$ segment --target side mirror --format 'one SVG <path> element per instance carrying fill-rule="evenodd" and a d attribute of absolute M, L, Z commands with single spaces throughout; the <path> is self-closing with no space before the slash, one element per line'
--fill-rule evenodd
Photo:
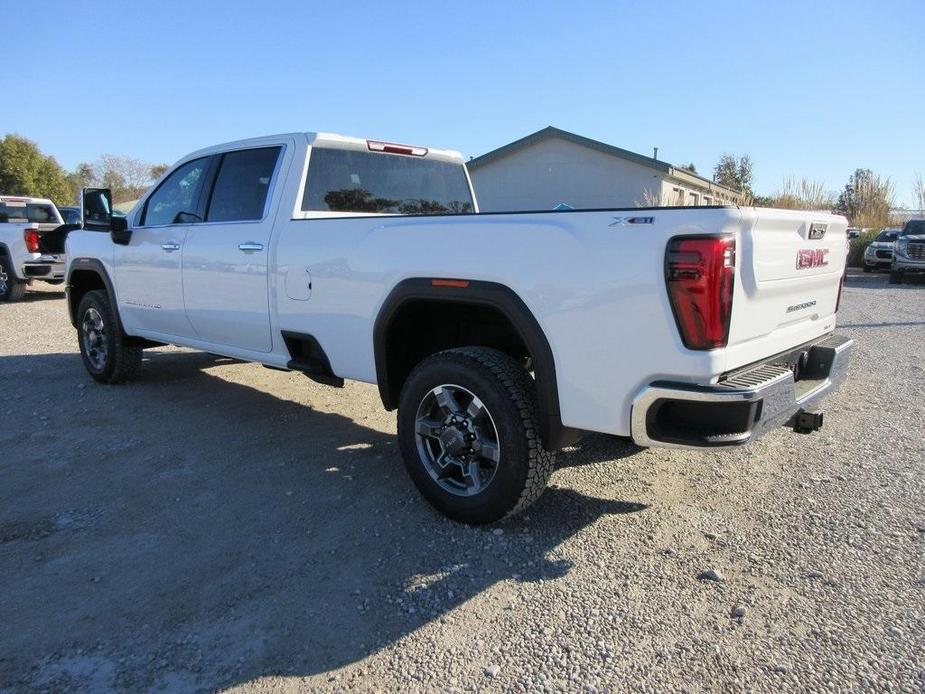
<path fill-rule="evenodd" d="M 94 188 L 84 188 L 81 192 L 81 221 L 84 229 L 102 231 L 107 231 L 111 230 L 112 212 L 112 197 L 110 189 Z"/>
<path fill-rule="evenodd" d="M 131 230 L 129 229 L 126 217 L 119 216 L 115 216 L 111 218 L 110 235 L 113 242 L 120 245 L 128 245 L 131 239 Z"/>

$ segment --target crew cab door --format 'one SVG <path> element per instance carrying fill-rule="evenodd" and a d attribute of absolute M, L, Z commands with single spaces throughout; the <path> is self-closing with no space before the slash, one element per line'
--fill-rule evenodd
<path fill-rule="evenodd" d="M 146 201 L 140 214 L 135 216 L 129 243 L 115 245 L 114 258 L 116 285 L 121 317 L 129 334 L 137 331 L 152 332 L 167 336 L 194 337 L 195 333 L 187 319 L 183 300 L 181 266 L 182 249 L 193 223 L 201 219 L 202 198 L 212 161 L 212 157 L 203 157 L 181 165 L 162 182 Z"/>
<path fill-rule="evenodd" d="M 212 188 L 207 200 L 203 223 L 191 226 L 182 252 L 184 300 L 187 317 L 200 339 L 218 345 L 268 353 L 272 348 L 268 287 L 268 267 L 273 217 L 269 212 L 271 195 L 283 149 L 281 144 L 226 152 L 216 156 L 216 171 Z"/>

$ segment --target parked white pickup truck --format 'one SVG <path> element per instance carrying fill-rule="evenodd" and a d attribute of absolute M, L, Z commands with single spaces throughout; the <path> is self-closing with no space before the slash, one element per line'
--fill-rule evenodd
<path fill-rule="evenodd" d="M 806 411 L 843 379 L 852 342 L 833 334 L 846 258 L 845 218 L 824 214 L 735 207 L 675 208 L 479 214 L 463 160 L 456 152 L 315 133 L 253 139 L 204 149 L 182 159 L 140 200 L 127 220 L 109 219 L 107 191 L 85 193 L 86 229 L 67 238 L 69 306 L 86 369 L 98 382 L 115 383 L 137 375 L 143 347 L 169 342 L 302 373 L 336 387 L 348 378 L 377 384 L 385 408 L 398 410 L 398 440 L 408 472 L 424 496 L 447 516 L 469 523 L 490 523 L 523 509 L 539 496 L 554 466 L 554 452 L 584 430 L 629 437 L 642 446 L 732 446 L 784 425 L 806 432 L 821 426 L 821 414 Z"/>
<path fill-rule="evenodd" d="M 30 282 L 36 280 L 59 284 L 63 283 L 65 278 L 65 265 L 63 253 L 49 254 L 42 246 L 42 238 L 46 233 L 58 228 L 64 223 L 53 202 L 47 199 L 19 196 L 0 196 L 0 301 L 15 301 L 22 298 Z"/>

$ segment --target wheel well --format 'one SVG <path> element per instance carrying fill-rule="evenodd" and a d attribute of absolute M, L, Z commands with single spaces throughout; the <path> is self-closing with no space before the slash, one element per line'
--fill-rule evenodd
<path fill-rule="evenodd" d="M 70 313 L 72 324 L 76 324 L 76 320 L 77 310 L 84 295 L 90 291 L 100 289 L 106 290 L 106 285 L 99 273 L 94 270 L 74 270 L 69 277 L 67 292 L 69 313 Z"/>
<path fill-rule="evenodd" d="M 472 346 L 493 347 L 519 360 L 525 360 L 530 354 L 522 338 L 512 323 L 496 308 L 484 305 L 447 302 L 429 299 L 405 301 L 392 317 L 385 338 L 385 367 L 388 372 L 389 403 L 397 404 L 404 383 L 413 368 L 425 358 L 437 352 L 457 347 Z"/>
<path fill-rule="evenodd" d="M 413 368 L 425 358 L 442 350 L 467 346 L 493 347 L 525 363 L 529 357 L 536 383 L 542 439 L 549 450 L 560 448 L 574 438 L 576 433 L 563 427 L 560 416 L 555 361 L 545 334 L 529 309 L 511 289 L 496 283 L 461 280 L 450 286 L 431 279 L 413 278 L 398 283 L 383 304 L 374 327 L 376 377 L 383 404 L 389 411 L 397 407 L 403 385 Z"/>

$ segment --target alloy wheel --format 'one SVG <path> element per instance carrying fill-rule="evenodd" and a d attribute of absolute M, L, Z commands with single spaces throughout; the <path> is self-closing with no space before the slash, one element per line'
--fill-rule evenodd
<path fill-rule="evenodd" d="M 462 386 L 445 384 L 434 388 L 423 397 L 416 414 L 415 433 L 418 454 L 427 472 L 442 489 L 457 496 L 472 496 L 485 490 L 495 477 L 500 461 L 500 447 L 497 429 L 489 411 L 477 396 Z"/>
<path fill-rule="evenodd" d="M 84 350 L 88 360 L 93 368 L 99 371 L 105 368 L 108 355 L 106 340 L 106 328 L 101 315 L 96 308 L 90 307 L 85 313 L 81 327 Z"/>

